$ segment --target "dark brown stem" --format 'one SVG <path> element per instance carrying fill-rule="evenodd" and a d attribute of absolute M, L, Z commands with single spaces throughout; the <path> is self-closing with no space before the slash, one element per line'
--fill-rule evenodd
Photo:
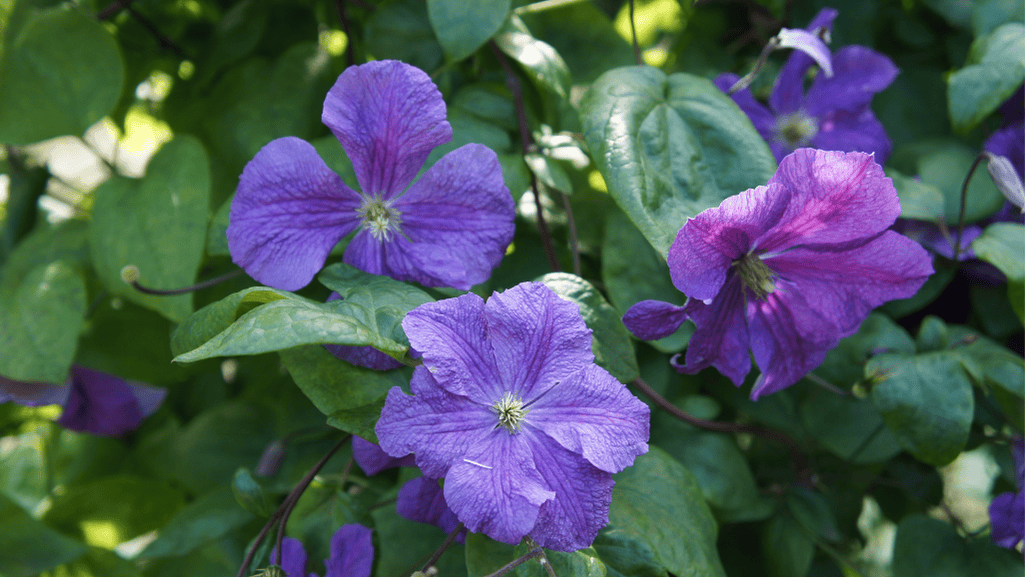
<path fill-rule="evenodd" d="M 351 66 L 355 65 L 355 60 L 354 43 L 350 31 L 350 27 L 346 9 L 346 4 L 347 0 L 334 0 L 337 15 L 341 25 L 343 33 L 346 35 L 346 57 L 347 65 Z"/>
<path fill-rule="evenodd" d="M 790 454 L 791 460 L 800 477 L 805 478 L 809 470 L 807 459 L 795 441 L 788 436 L 775 430 L 757 425 L 746 425 L 735 423 L 708 420 L 699 418 L 684 412 L 660 395 L 641 379 L 637 378 L 631 383 L 662 409 L 676 418 L 695 427 L 709 431 L 725 433 L 746 433 L 764 438 L 775 442 L 785 447 Z"/>
<path fill-rule="evenodd" d="M 634 14 L 635 8 L 634 0 L 629 0 L 629 17 L 631 30 L 633 51 L 634 51 L 635 60 L 638 66 L 642 66 L 643 62 L 640 51 L 637 37 Z"/>
<path fill-rule="evenodd" d="M 97 13 L 97 18 L 100 20 L 106 20 L 114 16 L 124 9 L 131 5 L 136 0 L 116 0 Z"/>
<path fill-rule="evenodd" d="M 522 564 L 543 554 L 543 548 L 537 547 L 524 555 L 516 559 L 494 572 L 484 577 L 498 577 L 507 573 Z"/>
<path fill-rule="evenodd" d="M 141 285 L 137 279 L 130 283 L 137 291 L 147 294 L 161 296 L 171 296 L 190 293 L 214 286 L 221 283 L 236 277 L 244 272 L 240 269 L 203 281 L 191 286 L 175 289 L 157 289 L 151 288 Z"/>
<path fill-rule="evenodd" d="M 983 153 L 979 153 L 976 157 L 968 172 L 962 185 L 959 209 L 958 226 L 956 235 L 953 256 L 954 263 L 958 261 L 961 251 L 961 242 L 964 226 L 964 221 L 966 206 L 967 191 L 968 185 L 976 169 L 985 157 Z"/>
<path fill-rule="evenodd" d="M 842 397 L 852 399 L 857 398 L 851 392 L 844 390 L 839 387 L 812 373 L 808 373 L 804 378 L 808 379 L 829 392 Z"/>
<path fill-rule="evenodd" d="M 427 573 L 428 568 L 436 564 L 442 555 L 451 545 L 459 534 L 465 527 L 461 521 L 454 530 L 450 532 L 445 540 L 439 548 L 424 565 L 421 570 L 421 572 Z"/>
<path fill-rule="evenodd" d="M 176 45 L 174 41 L 160 32 L 154 23 L 130 6 L 128 6 L 129 2 L 126 2 L 124 8 L 145 28 L 158 40 L 162 48 L 172 51 L 178 56 L 182 58 L 186 57 L 182 50 Z"/>
<path fill-rule="evenodd" d="M 779 40 L 777 36 L 773 36 L 766 44 L 755 63 L 754 67 L 748 74 L 741 78 L 728 90 L 727 94 L 731 95 L 749 86 L 756 78 L 766 63 L 769 56 L 779 45 Z"/>
<path fill-rule="evenodd" d="M 575 221 L 569 197 L 566 193 L 560 193 L 561 195 L 564 207 L 567 217 L 567 221 L 573 265 L 573 271 L 576 276 L 582 276 L 581 271 L 581 266 L 579 246 Z"/>
<path fill-rule="evenodd" d="M 331 457 L 347 442 L 351 439 L 352 435 L 347 434 L 306 474 L 287 496 L 265 525 L 257 537 L 239 569 L 236 577 L 245 577 L 257 549 L 271 528 L 280 520 L 280 529 L 277 539 L 277 549 L 279 562 L 282 552 L 282 542 L 285 524 L 289 515 L 301 496 L 315 477 L 326 464 Z"/>
<path fill-rule="evenodd" d="M 504 53 L 493 40 L 488 42 L 505 73 L 507 86 L 513 94 L 519 129 L 522 154 L 527 155 L 534 147 L 527 120 L 521 84 Z M 550 269 L 554 272 L 561 271 L 551 233 L 545 220 L 539 192 L 535 175 L 531 171 L 531 189 L 534 197 L 540 235 Z"/>

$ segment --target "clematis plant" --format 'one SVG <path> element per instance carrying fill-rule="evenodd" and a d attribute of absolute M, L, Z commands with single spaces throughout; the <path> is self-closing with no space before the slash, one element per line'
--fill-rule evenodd
<path fill-rule="evenodd" d="M 0 403 L 13 402 L 26 406 L 63 405 L 63 413 L 57 422 L 67 429 L 103 436 L 120 436 L 135 430 L 143 420 L 158 409 L 167 395 L 166 389 L 124 380 L 114 375 L 79 365 L 72 365 L 66 384 L 62 386 L 45 383 L 28 383 L 0 377 Z"/>
<path fill-rule="evenodd" d="M 358 524 L 348 524 L 339 528 L 331 538 L 329 558 L 325 562 L 326 572 L 323 577 L 369 577 L 372 569 L 374 550 L 371 538 L 371 529 Z M 318 577 L 314 572 L 307 573 L 307 555 L 301 541 L 286 536 L 282 542 L 282 552 L 279 565 L 287 577 Z M 276 548 L 271 555 L 272 560 L 278 559 Z"/>
<path fill-rule="evenodd" d="M 413 347 L 423 352 L 424 365 L 416 368 L 411 383 L 412 397 L 397 387 L 390 390 L 376 430 L 384 452 L 397 457 L 412 453 L 425 476 L 445 479 L 444 498 L 468 531 L 484 533 L 500 542 L 517 543 L 526 535 L 548 550 L 571 551 L 589 546 L 607 519 L 614 483 L 611 474 L 622 470 L 647 450 L 650 409 L 607 372 L 594 364 L 590 334 L 576 305 L 559 297 L 542 283 L 522 283 L 485 301 L 473 293 L 419 306 L 408 314 L 402 324 Z"/>
<path fill-rule="evenodd" d="M 988 510 L 991 522 L 991 537 L 994 543 L 1004 548 L 1014 548 L 1025 539 L 1025 441 L 1019 436 L 1012 442 L 1011 449 L 1015 467 L 1017 491 L 1003 493 L 994 498 L 990 505 Z"/>
<path fill-rule="evenodd" d="M 425 72 L 401 62 L 385 60 L 350 67 L 341 74 L 325 99 L 322 120 L 339 140 L 350 159 L 362 192 L 353 191 L 328 167 L 310 144 L 294 136 L 271 141 L 245 166 L 231 207 L 227 239 L 232 259 L 256 280 L 278 289 L 295 290 L 304 287 L 322 267 L 332 248 L 345 236 L 355 231 L 342 260 L 364 271 L 434 287 L 444 286 L 466 289 L 487 279 L 502 257 L 513 236 L 514 205 L 495 153 L 484 145 L 468 144 L 447 154 L 414 182 L 414 178 L 433 149 L 452 140 L 452 131 L 441 94 Z"/>
<path fill-rule="evenodd" d="M 893 147 L 882 125 L 875 117 L 870 107 L 871 98 L 892 83 L 899 71 L 888 57 L 863 46 L 847 46 L 832 54 L 832 74 L 817 74 L 808 90 L 804 91 L 804 80 L 814 61 L 806 52 L 796 50 L 791 53 L 774 83 L 767 107 L 756 100 L 747 87 L 730 95 L 750 119 L 756 129 L 769 145 L 778 162 L 798 148 L 810 146 L 818 149 L 875 153 L 877 162 L 884 164 Z M 808 33 L 823 28 L 831 31 L 838 12 L 831 8 L 823 8 L 807 27 Z M 727 93 L 740 77 L 731 73 L 723 73 L 714 80 L 716 86 Z"/>
<path fill-rule="evenodd" d="M 762 372 L 751 391 L 751 399 L 789 387 L 823 362 L 826 353 L 842 339 L 855 333 L 870 311 L 886 301 L 913 296 L 933 271 L 928 255 L 920 245 L 889 229 L 901 211 L 895 187 L 870 154 L 801 149 L 786 157 L 767 184 L 738 194 L 686 221 L 669 250 L 668 261 L 673 284 L 690 298 L 683 307 L 650 300 L 637 303 L 624 315 L 624 324 L 639 338 L 652 341 L 672 334 L 689 317 L 697 327 L 686 352 L 685 364 L 675 366 L 680 372 L 695 373 L 712 365 L 740 387 L 751 366 L 749 348 Z"/>

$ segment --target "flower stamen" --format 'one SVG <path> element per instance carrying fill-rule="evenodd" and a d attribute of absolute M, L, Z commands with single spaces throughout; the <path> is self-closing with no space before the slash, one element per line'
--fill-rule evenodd
<path fill-rule="evenodd" d="M 753 292 L 758 300 L 763 300 L 769 294 L 775 292 L 775 274 L 762 260 L 759 256 L 753 253 L 748 253 L 733 263 L 739 274 L 744 285 Z"/>
<path fill-rule="evenodd" d="M 363 195 L 363 200 L 357 211 L 362 221 L 361 227 L 369 231 L 374 238 L 379 241 L 388 242 L 392 241 L 392 233 L 402 235 L 400 226 L 402 222 L 401 215 L 398 211 L 390 206 L 390 202 L 371 196 Z"/>
<path fill-rule="evenodd" d="M 512 435 L 520 431 L 522 421 L 530 410 L 524 407 L 524 403 L 518 394 L 514 394 L 510 392 L 506 392 L 502 399 L 496 402 L 490 409 L 498 416 L 498 424 L 495 426 L 504 426 Z"/>
<path fill-rule="evenodd" d="M 775 131 L 777 138 L 785 144 L 788 148 L 793 149 L 808 145 L 819 129 L 817 120 L 803 112 L 800 111 L 780 116 L 777 120 Z"/>

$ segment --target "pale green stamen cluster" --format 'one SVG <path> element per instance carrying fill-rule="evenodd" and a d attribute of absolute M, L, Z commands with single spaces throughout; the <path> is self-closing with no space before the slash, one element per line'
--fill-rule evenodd
<path fill-rule="evenodd" d="M 777 137 L 785 143 L 790 148 L 795 148 L 806 146 L 817 133 L 819 128 L 816 119 L 809 116 L 805 113 L 801 112 L 796 112 L 781 116 L 777 120 L 777 124 L 775 130 Z"/>
<path fill-rule="evenodd" d="M 362 227 L 370 232 L 376 240 L 387 242 L 392 240 L 392 233 L 401 234 L 401 214 L 389 205 L 390 203 L 376 197 L 363 196 L 363 201 L 357 211 L 362 221 Z"/>
<path fill-rule="evenodd" d="M 516 433 L 520 430 L 522 422 L 529 410 L 525 408 L 522 399 L 517 395 L 510 392 L 506 392 L 502 399 L 496 402 L 490 409 L 498 416 L 498 426 L 503 426 L 512 434 Z"/>
<path fill-rule="evenodd" d="M 770 268 L 762 261 L 760 257 L 752 253 L 748 253 L 732 264 L 737 267 L 738 273 L 744 285 L 755 293 L 757 299 L 762 300 L 769 294 L 775 291 L 774 274 Z"/>

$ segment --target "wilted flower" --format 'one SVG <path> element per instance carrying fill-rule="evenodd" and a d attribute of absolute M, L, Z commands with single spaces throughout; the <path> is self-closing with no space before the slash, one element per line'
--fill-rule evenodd
<path fill-rule="evenodd" d="M 67 383 L 63 386 L 44 383 L 21 382 L 0 377 L 0 404 L 9 401 L 28 406 L 63 405 L 64 410 L 57 422 L 67 429 L 104 436 L 120 436 L 132 431 L 138 427 L 141 421 L 156 411 L 162 403 L 168 392 L 164 389 L 137 382 L 127 381 L 113 375 L 78 365 L 72 365 Z"/>
<path fill-rule="evenodd" d="M 731 95 L 769 145 L 778 161 L 798 148 L 808 146 L 825 150 L 875 152 L 878 163 L 884 163 L 893 147 L 884 128 L 874 115 L 869 105 L 873 96 L 890 85 L 899 71 L 888 57 L 863 46 L 846 46 L 832 55 L 832 75 L 818 74 L 805 94 L 803 81 L 814 61 L 807 53 L 796 50 L 791 53 L 776 79 L 769 100 L 768 108 L 754 99 L 750 90 L 745 88 Z M 806 29 L 811 32 L 821 28 L 831 30 L 838 11 L 826 7 L 818 13 Z M 740 77 L 726 72 L 715 79 L 715 85 L 726 93 Z"/>
<path fill-rule="evenodd" d="M 1007 548 L 1014 548 L 1025 539 L 1025 441 L 1019 436 L 1012 444 L 1012 454 L 1015 462 L 1017 493 L 1005 492 L 994 498 L 989 507 L 989 514 L 991 522 L 991 538 L 997 545 Z"/>
<path fill-rule="evenodd" d="M 389 393 L 376 430 L 382 448 L 393 457 L 415 452 L 416 462 L 427 477 L 445 479 L 444 498 L 469 531 L 481 532 L 501 542 L 518 543 L 526 534 L 548 549 L 570 551 L 589 546 L 607 519 L 613 483 L 611 474 L 622 470 L 647 450 L 649 408 L 608 373 L 594 364 L 590 334 L 576 306 L 539 283 L 522 283 L 485 301 L 473 293 L 419 306 L 408 314 L 402 324 L 413 347 L 423 353 L 424 366 L 416 368 L 411 383 L 412 397 L 396 386 Z"/>
<path fill-rule="evenodd" d="M 751 399 L 789 387 L 824 361 L 827 352 L 843 338 L 853 334 L 872 309 L 886 301 L 913 296 L 933 271 L 928 254 L 916 243 L 888 229 L 901 212 L 895 188 L 871 155 L 801 149 L 786 157 L 767 184 L 736 195 L 686 221 L 669 250 L 668 263 L 674 285 L 690 298 L 682 308 L 658 301 L 642 301 L 631 308 L 623 318 L 628 328 L 641 339 L 652 340 L 671 335 L 687 317 L 697 325 L 679 371 L 692 374 L 712 365 L 740 387 L 751 366 L 749 348 L 762 372 L 752 389 Z"/>
<path fill-rule="evenodd" d="M 371 536 L 372 530 L 359 524 L 348 524 L 339 528 L 331 538 L 329 558 L 325 562 L 326 572 L 324 577 L 369 577 L 372 569 L 374 552 Z M 287 577 L 318 577 L 313 573 L 306 573 L 307 555 L 301 542 L 293 538 L 287 537 L 282 540 L 282 554 L 279 564 Z M 271 555 L 271 560 L 277 560 L 276 548 Z"/>
<path fill-rule="evenodd" d="M 330 251 L 343 237 L 358 229 L 345 251 L 343 261 L 364 271 L 431 286 L 447 286 L 466 289 L 487 279 L 504 254 L 513 234 L 514 206 L 495 153 L 481 144 L 468 144 L 445 155 L 415 182 L 412 181 L 433 149 L 452 140 L 452 132 L 441 95 L 425 72 L 398 61 L 377 61 L 346 69 L 326 96 L 322 119 L 345 148 L 363 192 L 352 191 L 320 158 L 311 144 L 294 137 L 280 138 L 266 145 L 245 167 L 232 205 L 227 236 L 232 259 L 261 283 L 290 291 L 306 286 L 323 265 Z"/>

